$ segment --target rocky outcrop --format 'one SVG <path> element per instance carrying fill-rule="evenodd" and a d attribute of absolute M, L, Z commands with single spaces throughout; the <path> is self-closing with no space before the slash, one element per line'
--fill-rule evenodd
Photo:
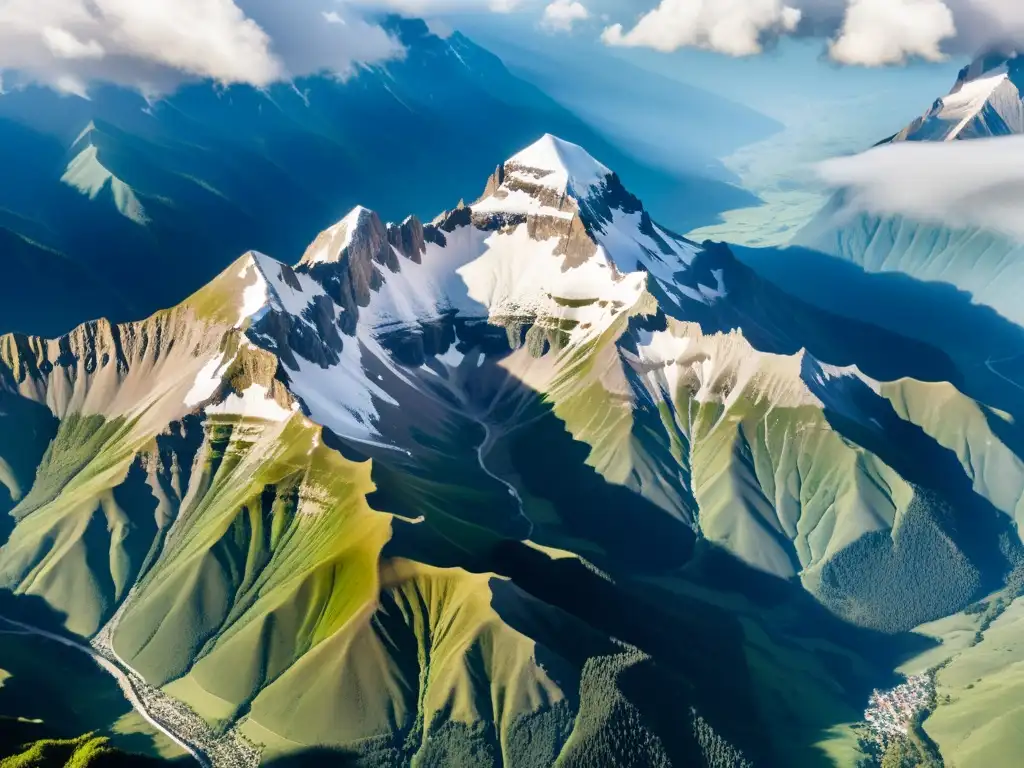
<path fill-rule="evenodd" d="M 392 247 L 403 256 L 416 263 L 421 263 L 422 256 L 426 250 L 426 242 L 423 224 L 415 216 L 411 216 L 399 225 L 387 224 L 387 238 Z"/>
<path fill-rule="evenodd" d="M 567 189 L 561 189 L 544 184 L 545 178 L 551 175 L 552 171 L 525 166 L 517 163 L 509 162 L 505 164 L 503 186 L 512 191 L 522 191 L 539 201 L 543 205 L 565 212 L 573 212 L 577 210 L 576 200 L 572 197 Z"/>
<path fill-rule="evenodd" d="M 131 399 L 124 393 L 129 392 L 140 396 L 154 387 L 154 381 L 172 382 L 195 366 L 195 361 L 211 356 L 222 348 L 227 331 L 224 327 L 198 320 L 192 308 L 185 304 L 142 321 L 115 325 L 103 319 L 80 326 L 59 339 L 45 339 L 16 334 L 0 337 L 0 387 L 45 404 L 59 417 L 69 410 L 84 410 L 109 416 L 120 415 Z"/>

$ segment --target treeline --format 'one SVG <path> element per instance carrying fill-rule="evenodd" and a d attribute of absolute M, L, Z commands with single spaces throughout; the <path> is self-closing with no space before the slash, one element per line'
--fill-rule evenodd
<path fill-rule="evenodd" d="M 694 710 L 691 710 L 693 717 L 692 726 L 694 735 L 705 761 L 707 768 L 753 768 L 753 763 L 747 760 L 742 753 L 722 738 L 709 723 Z"/>

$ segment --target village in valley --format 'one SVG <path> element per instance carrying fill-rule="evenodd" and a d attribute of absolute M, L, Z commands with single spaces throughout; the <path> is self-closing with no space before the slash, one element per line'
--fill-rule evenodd
<path fill-rule="evenodd" d="M 864 714 L 868 741 L 873 743 L 883 752 L 893 740 L 906 737 L 911 723 L 916 714 L 929 707 L 934 699 L 935 691 L 934 681 L 931 675 L 917 675 L 908 677 L 905 683 L 886 691 L 874 690 L 869 700 L 869 705 Z"/>

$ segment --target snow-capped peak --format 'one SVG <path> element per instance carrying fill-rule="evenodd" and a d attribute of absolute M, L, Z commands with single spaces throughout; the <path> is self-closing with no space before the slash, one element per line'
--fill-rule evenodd
<path fill-rule="evenodd" d="M 955 93 L 963 84 L 987 77 L 999 70 L 1007 70 L 1018 57 L 1018 53 L 993 51 L 988 53 L 981 55 L 960 71 L 957 82 L 953 89 Z"/>
<path fill-rule="evenodd" d="M 505 169 L 525 182 L 550 188 L 562 193 L 586 195 L 588 190 L 599 185 L 613 172 L 595 159 L 582 147 L 549 134 L 545 135 L 506 161 Z"/>
<path fill-rule="evenodd" d="M 1009 73 L 1005 65 L 988 71 L 976 78 L 960 84 L 958 89 L 943 99 L 943 106 L 939 113 L 939 117 L 954 124 L 946 139 L 956 139 L 970 121 L 979 115 L 999 88 L 1007 81 Z"/>
<path fill-rule="evenodd" d="M 351 245 L 353 237 L 361 225 L 375 217 L 374 212 L 358 204 L 343 218 L 321 234 L 306 252 L 302 258 L 301 263 L 310 266 L 322 263 L 330 263 L 338 261 L 345 250 Z"/>
<path fill-rule="evenodd" d="M 949 94 L 937 100 L 931 109 L 894 137 L 894 141 L 909 140 L 946 141 L 1024 133 L 1024 101 L 1021 89 L 1022 60 L 1016 55 L 1003 54 L 987 54 L 979 58 L 963 69 Z"/>

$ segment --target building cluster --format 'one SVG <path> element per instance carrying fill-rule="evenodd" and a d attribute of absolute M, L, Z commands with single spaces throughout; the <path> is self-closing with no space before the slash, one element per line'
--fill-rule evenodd
<path fill-rule="evenodd" d="M 934 694 L 934 683 L 929 675 L 910 676 L 905 683 L 887 691 L 874 690 L 869 700 L 869 706 L 865 711 L 864 716 L 871 738 L 883 749 L 893 738 L 900 738 L 906 735 L 910 724 L 916 714 L 929 706 Z"/>
<path fill-rule="evenodd" d="M 233 727 L 222 733 L 216 733 L 202 717 L 187 705 L 146 682 L 116 655 L 109 643 L 110 631 L 106 628 L 91 642 L 95 652 L 122 673 L 117 679 L 128 700 L 154 724 L 200 754 L 199 762 L 206 768 L 258 768 L 261 761 L 261 749 Z"/>

